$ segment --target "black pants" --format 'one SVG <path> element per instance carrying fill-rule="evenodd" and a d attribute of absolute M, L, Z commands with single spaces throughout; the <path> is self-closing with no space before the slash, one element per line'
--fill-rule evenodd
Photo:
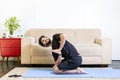
<path fill-rule="evenodd" d="M 78 55 L 79 56 L 75 56 L 69 59 L 63 59 L 59 65 L 58 66 L 59 70 L 63 70 L 63 71 L 67 70 L 71 70 L 75 69 L 81 65 L 82 61 L 82 57 Z M 53 52 L 52 54 L 55 61 L 57 60 L 59 55 Z"/>

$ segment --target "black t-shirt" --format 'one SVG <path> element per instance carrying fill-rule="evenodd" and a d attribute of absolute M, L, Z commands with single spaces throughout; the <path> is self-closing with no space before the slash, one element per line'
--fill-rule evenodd
<path fill-rule="evenodd" d="M 71 59 L 79 55 L 79 54 L 75 47 L 74 48 L 74 44 L 73 46 L 68 40 L 66 40 L 64 45 L 61 51 L 62 55 L 63 58 L 66 59 Z M 55 34 L 53 35 L 52 46 L 53 51 L 54 49 L 58 49 L 60 46 L 60 41 L 59 43 L 60 39 L 60 34 L 63 34 L 61 33 L 57 33 L 59 34 Z"/>

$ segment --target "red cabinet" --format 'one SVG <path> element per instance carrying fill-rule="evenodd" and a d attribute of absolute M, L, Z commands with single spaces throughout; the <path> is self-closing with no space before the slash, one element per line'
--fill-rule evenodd
<path fill-rule="evenodd" d="M 19 61 L 19 57 L 21 52 L 21 38 L 0 38 L 0 51 L 2 58 L 3 63 L 4 62 L 4 58 L 7 57 L 7 61 L 9 57 L 17 57 Z"/>

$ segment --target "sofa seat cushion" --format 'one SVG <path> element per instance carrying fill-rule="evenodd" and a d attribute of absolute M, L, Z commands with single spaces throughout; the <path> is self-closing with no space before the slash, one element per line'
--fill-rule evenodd
<path fill-rule="evenodd" d="M 77 44 L 75 45 L 81 56 L 92 57 L 90 56 L 94 57 L 98 56 L 102 56 L 102 47 L 100 45 L 96 44 L 92 43 L 94 44 L 78 44 L 80 45 Z"/>
<path fill-rule="evenodd" d="M 54 59 L 50 56 L 46 56 L 42 57 L 38 56 L 32 56 L 31 59 L 31 64 L 54 64 Z"/>
<path fill-rule="evenodd" d="M 83 56 L 82 58 L 83 60 L 82 64 L 87 64 L 87 65 L 91 64 L 95 65 L 93 64 L 102 64 L 102 55 L 101 57 L 97 56 L 99 57 L 94 57 L 90 56 L 92 57 L 87 57 Z"/>

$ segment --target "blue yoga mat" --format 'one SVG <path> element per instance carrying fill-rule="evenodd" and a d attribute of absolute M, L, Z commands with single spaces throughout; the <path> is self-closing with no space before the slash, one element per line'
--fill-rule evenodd
<path fill-rule="evenodd" d="M 86 74 L 55 74 L 51 68 L 31 68 L 25 73 L 24 73 L 22 77 L 27 78 L 120 78 L 120 70 L 118 69 L 104 68 L 82 68 L 88 73 Z"/>

